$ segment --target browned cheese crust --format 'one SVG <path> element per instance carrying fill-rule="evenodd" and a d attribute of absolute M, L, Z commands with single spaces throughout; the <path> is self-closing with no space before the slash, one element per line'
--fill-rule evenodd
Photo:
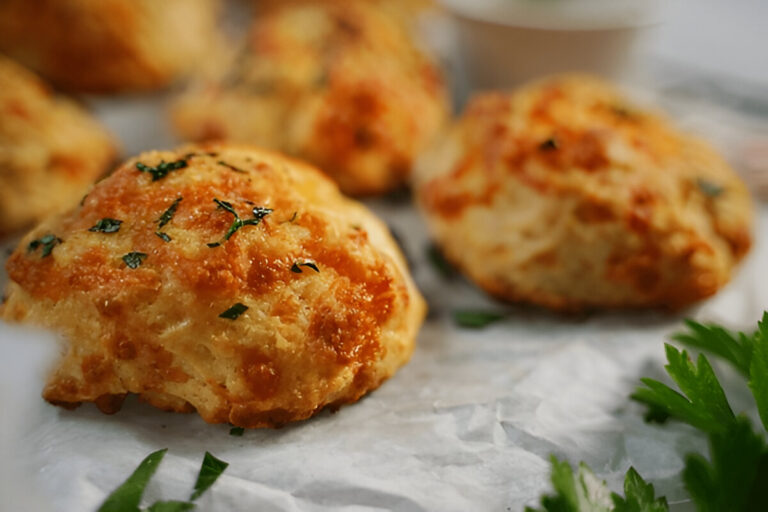
<path fill-rule="evenodd" d="M 45 399 L 64 406 L 92 400 L 105 412 L 117 411 L 126 393 L 135 393 L 154 406 L 173 411 L 197 410 L 205 420 L 247 427 L 275 426 L 309 417 L 326 406 L 335 407 L 355 400 L 377 387 L 409 359 L 426 308 L 412 282 L 402 256 L 384 224 L 361 205 L 342 196 L 334 184 L 311 166 L 251 147 L 213 144 L 140 154 L 97 185 L 78 209 L 44 223 L 25 237 L 6 265 L 11 281 L 2 315 L 6 320 L 42 325 L 58 331 L 68 343 L 44 390 Z M 90 230 L 105 218 L 123 221 L 116 232 Z M 248 308 L 239 315 L 229 309 L 239 303 Z"/>
<path fill-rule="evenodd" d="M 68 208 L 80 200 L 93 181 L 106 172 L 116 155 L 115 144 L 107 132 L 79 106 L 69 100 L 53 95 L 46 85 L 34 75 L 9 59 L 0 56 L 0 236 L 26 228 L 50 214 Z"/>
<path fill-rule="evenodd" d="M 337 1 L 303 1 L 267 2 L 256 18 L 243 50 L 225 75 L 198 85 L 180 98 L 172 109 L 172 118 L 179 135 L 190 140 L 228 139 L 261 144 L 299 156 L 315 164 L 334 179 L 345 193 L 359 195 L 384 193 L 408 182 L 414 157 L 422 150 L 446 119 L 448 111 L 447 93 L 440 70 L 416 44 L 398 10 L 384 9 L 376 3 L 363 0 Z"/>
<path fill-rule="evenodd" d="M 610 86 L 589 76 L 568 75 L 543 80 L 511 93 L 489 93 L 473 98 L 462 117 L 418 165 L 418 199 L 434 235 L 450 259 L 487 292 L 507 300 L 529 302 L 560 310 L 659 306 L 676 309 L 710 296 L 728 282 L 733 267 L 749 250 L 752 212 L 748 190 L 724 160 L 705 142 L 677 131 L 662 115 L 635 107 Z"/>
<path fill-rule="evenodd" d="M 0 49 L 39 73 L 59 87 L 74 91 L 107 93 L 111 92 L 151 90 L 166 86 L 204 61 L 219 44 L 216 26 L 218 0 L 2 0 L 0 4 Z"/>

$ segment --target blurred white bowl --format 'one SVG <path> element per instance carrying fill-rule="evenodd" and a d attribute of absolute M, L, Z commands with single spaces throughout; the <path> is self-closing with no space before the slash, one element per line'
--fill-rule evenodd
<path fill-rule="evenodd" d="M 513 86 L 534 78 L 567 71 L 582 71 L 594 73 L 616 81 L 629 82 L 635 68 L 637 51 L 649 28 L 661 20 L 661 5 L 659 0 L 442 0 L 443 5 L 455 16 L 458 40 L 460 63 L 471 89 L 503 88 Z"/>

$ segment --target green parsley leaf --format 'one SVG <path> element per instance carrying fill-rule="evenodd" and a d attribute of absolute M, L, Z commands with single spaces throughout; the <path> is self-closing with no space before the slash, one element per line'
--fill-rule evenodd
<path fill-rule="evenodd" d="M 294 262 L 290 270 L 295 273 L 303 273 L 301 267 L 306 267 L 310 268 L 319 274 L 320 271 L 318 267 L 315 263 L 310 261 L 304 262 Z"/>
<path fill-rule="evenodd" d="M 541 151 L 549 151 L 558 150 L 559 146 L 557 139 L 552 136 L 544 141 L 538 146 Z"/>
<path fill-rule="evenodd" d="M 230 202 L 224 201 L 215 198 L 214 201 L 218 207 L 232 214 L 235 218 L 233 222 L 221 241 L 217 242 L 207 243 L 208 247 L 214 248 L 219 246 L 225 241 L 229 240 L 232 235 L 245 225 L 258 225 L 264 217 L 265 217 L 274 211 L 272 209 L 261 207 L 254 207 L 252 210 L 253 218 L 249 219 L 241 219 Z"/>
<path fill-rule="evenodd" d="M 436 245 L 432 244 L 427 249 L 427 256 L 432 265 L 443 278 L 450 279 L 455 277 L 459 274 L 454 267 L 447 261 L 439 248 Z"/>
<path fill-rule="evenodd" d="M 115 219 L 109 218 L 103 218 L 98 221 L 96 225 L 92 226 L 88 231 L 92 232 L 113 233 L 118 232 L 123 221 Z"/>
<path fill-rule="evenodd" d="M 229 464 L 217 458 L 206 451 L 201 468 L 194 487 L 194 491 L 190 497 L 190 500 L 195 500 L 208 490 L 225 470 Z"/>
<path fill-rule="evenodd" d="M 246 311 L 249 309 L 248 307 L 243 304 L 238 302 L 228 309 L 219 315 L 219 317 L 224 319 L 235 320 Z"/>
<path fill-rule="evenodd" d="M 625 478 L 624 487 L 625 499 L 615 493 L 611 494 L 614 505 L 614 512 L 666 512 L 670 509 L 665 498 L 663 497 L 656 499 L 653 485 L 646 483 L 633 467 L 630 467 Z"/>
<path fill-rule="evenodd" d="M 754 341 L 752 337 L 739 333 L 738 337 L 720 326 L 709 324 L 701 324 L 692 320 L 686 320 L 685 323 L 688 328 L 688 332 L 674 333 L 671 338 L 676 341 L 697 349 L 707 351 L 728 361 L 732 364 L 745 376 L 749 375 Z"/>
<path fill-rule="evenodd" d="M 167 233 L 161 232 L 155 232 L 155 235 L 162 239 L 165 243 L 173 241 L 172 240 L 172 239 Z"/>
<path fill-rule="evenodd" d="M 154 474 L 168 449 L 163 449 L 152 453 L 145 458 L 127 480 L 107 497 L 105 501 L 98 510 L 98 512 L 135 512 L 139 510 L 139 505 L 146 486 L 151 478 Z"/>
<path fill-rule="evenodd" d="M 504 313 L 477 311 L 455 311 L 453 314 L 453 319 L 456 324 L 461 327 L 477 329 L 483 328 L 489 325 L 505 318 Z"/>
<path fill-rule="evenodd" d="M 186 501 L 178 501 L 173 500 L 169 501 L 158 501 L 145 510 L 148 512 L 183 512 L 195 509 L 197 507 L 194 503 Z"/>
<path fill-rule="evenodd" d="M 709 512 L 751 510 L 768 510 L 768 454 L 763 437 L 754 432 L 748 419 L 740 416 L 726 431 L 709 434 L 711 462 L 699 454 L 691 454 L 687 456 L 683 473 L 683 480 L 697 507 L 700 512 Z"/>
<path fill-rule="evenodd" d="M 683 393 L 679 393 L 661 382 L 647 378 L 641 379 L 646 387 L 637 389 L 632 397 L 641 402 L 654 404 L 668 414 L 705 432 L 718 432 L 730 427 L 735 418 L 724 392 L 707 359 L 703 354 L 699 355 L 696 366 L 691 362 L 686 351 L 681 351 L 666 343 L 666 353 L 669 364 L 664 367 Z"/>
<path fill-rule="evenodd" d="M 153 167 L 152 166 L 148 166 L 140 162 L 135 163 L 136 168 L 140 171 L 149 173 L 152 177 L 152 181 L 157 181 L 167 176 L 172 171 L 184 168 L 188 165 L 186 159 L 182 159 L 172 162 L 166 162 L 163 160 L 157 165 Z"/>
<path fill-rule="evenodd" d="M 698 178 L 696 183 L 702 193 L 709 198 L 716 198 L 723 194 L 725 190 L 722 186 L 702 178 Z"/>
<path fill-rule="evenodd" d="M 179 197 L 173 201 L 173 203 L 161 215 L 158 219 L 158 229 L 162 228 L 170 222 L 175 214 L 180 202 L 183 200 L 183 197 Z"/>
<path fill-rule="evenodd" d="M 223 166 L 229 168 L 229 169 L 238 173 L 247 173 L 248 171 L 242 169 L 235 166 L 224 161 L 218 161 L 217 164 Z"/>
<path fill-rule="evenodd" d="M 59 238 L 52 234 L 48 234 L 38 239 L 34 240 L 29 243 L 27 250 L 31 252 L 35 251 L 38 247 L 42 247 L 41 258 L 48 257 L 52 252 L 54 247 L 59 244 L 63 243 L 63 239 Z"/>
<path fill-rule="evenodd" d="M 752 392 L 757 404 L 759 415 L 766 430 L 768 430 L 768 312 L 764 312 L 762 319 L 758 325 L 758 329 L 753 338 L 754 349 L 752 353 L 752 359 L 750 365 L 750 376 L 748 384 Z"/>
<path fill-rule="evenodd" d="M 124 255 L 122 259 L 127 266 L 132 269 L 136 269 L 142 265 L 143 261 L 147 258 L 147 254 L 139 252 L 131 252 Z"/>
<path fill-rule="evenodd" d="M 229 435 L 238 437 L 243 436 L 244 432 L 244 428 L 242 427 L 232 427 L 229 432 Z"/>
<path fill-rule="evenodd" d="M 576 475 L 567 461 L 560 461 L 552 455 L 551 460 L 552 467 L 551 480 L 556 494 L 541 497 L 541 509 L 525 508 L 526 512 L 608 512 L 612 510 L 610 496 L 610 492 L 604 483 L 599 480 L 585 464 L 580 464 Z"/>

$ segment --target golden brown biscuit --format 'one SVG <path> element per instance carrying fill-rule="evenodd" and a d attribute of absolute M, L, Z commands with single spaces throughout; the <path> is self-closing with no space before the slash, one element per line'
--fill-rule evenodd
<path fill-rule="evenodd" d="M 366 0 L 338 1 L 305 1 L 267 2 L 254 23 L 245 48 L 226 76 L 197 86 L 178 100 L 172 112 L 173 123 L 182 137 L 193 140 L 227 139 L 257 143 L 302 157 L 317 165 L 337 182 L 344 192 L 357 195 L 383 193 L 403 185 L 408 179 L 413 159 L 440 127 L 447 115 L 447 94 L 440 71 L 417 46 L 400 18 Z"/>
<path fill-rule="evenodd" d="M 116 155 L 115 144 L 105 130 L 81 108 L 72 101 L 53 95 L 44 83 L 34 75 L 12 61 L 0 55 L 0 236 L 25 228 L 54 212 L 68 208 L 79 200 L 94 180 L 106 172 Z"/>
<path fill-rule="evenodd" d="M 434 235 L 449 259 L 484 289 L 497 297 L 565 310 L 597 308 L 661 306 L 675 309 L 712 295 L 728 281 L 733 267 L 750 248 L 751 202 L 745 186 L 717 153 L 702 141 L 678 132 L 663 116 L 633 106 L 614 89 L 595 78 L 577 75 L 556 77 L 529 85 L 512 94 L 490 93 L 473 98 L 461 119 L 420 163 L 416 174 L 418 199 Z"/>
<path fill-rule="evenodd" d="M 333 183 L 313 168 L 280 155 L 245 146 L 211 144 L 143 154 L 130 160 L 92 190 L 81 207 L 42 224 L 24 238 L 6 266 L 12 281 L 2 315 L 7 320 L 42 325 L 59 331 L 69 343 L 44 392 L 45 399 L 64 406 L 91 400 L 107 413 L 117 411 L 126 393 L 136 393 L 152 405 L 174 411 L 197 410 L 205 420 L 247 427 L 273 426 L 310 417 L 324 407 L 353 402 L 382 383 L 408 360 L 426 308 L 386 227 L 363 206 L 342 196 Z"/>
<path fill-rule="evenodd" d="M 217 0 L 2 0 L 0 4 L 0 49 L 41 74 L 58 86 L 72 91 L 93 92 L 138 91 L 162 88 L 200 64 L 218 43 L 216 31 Z"/>

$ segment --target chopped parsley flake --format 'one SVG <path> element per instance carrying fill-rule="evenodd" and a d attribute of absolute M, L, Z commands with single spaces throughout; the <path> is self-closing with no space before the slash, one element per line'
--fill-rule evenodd
<path fill-rule="evenodd" d="M 290 270 L 295 273 L 303 273 L 301 267 L 306 267 L 310 268 L 319 273 L 320 271 L 317 265 L 313 262 L 294 262 Z"/>
<path fill-rule="evenodd" d="M 206 452 L 192 493 L 188 501 L 175 500 L 157 501 L 146 508 L 140 508 L 142 497 L 147 486 L 162 461 L 167 449 L 163 449 L 155 452 L 146 457 L 128 479 L 107 497 L 97 512 L 137 512 L 141 511 L 150 512 L 182 512 L 192 510 L 196 507 L 194 502 L 210 488 L 227 468 L 229 464 Z"/>
<path fill-rule="evenodd" d="M 461 327 L 478 329 L 483 328 L 504 318 L 504 314 L 495 312 L 475 311 L 454 311 L 453 316 L 454 322 Z"/>
<path fill-rule="evenodd" d="M 701 178 L 697 179 L 697 184 L 701 192 L 706 196 L 710 198 L 716 198 L 723 194 L 724 190 L 724 187 L 710 181 Z"/>
<path fill-rule="evenodd" d="M 190 495 L 190 500 L 196 500 L 210 488 L 230 464 L 221 460 L 206 451 L 194 488 L 194 492 Z"/>
<path fill-rule="evenodd" d="M 249 309 L 248 307 L 243 304 L 238 302 L 228 309 L 219 315 L 219 317 L 224 319 L 235 320 L 246 311 Z"/>
<path fill-rule="evenodd" d="M 252 209 L 253 218 L 249 219 L 241 219 L 230 202 L 214 199 L 214 201 L 218 207 L 232 214 L 235 218 L 228 230 L 221 241 L 209 243 L 207 245 L 212 248 L 220 246 L 222 242 L 229 240 L 234 233 L 244 226 L 249 225 L 258 225 L 264 217 L 272 213 L 272 209 L 257 206 Z"/>
<path fill-rule="evenodd" d="M 48 234 L 38 239 L 34 240 L 29 243 L 28 248 L 28 252 L 35 251 L 38 247 L 42 247 L 41 258 L 48 257 L 52 252 L 54 247 L 59 244 L 63 243 L 63 239 L 59 238 L 52 234 Z"/>
<path fill-rule="evenodd" d="M 458 273 L 454 267 L 448 262 L 440 249 L 435 244 L 430 244 L 427 249 L 427 256 L 431 264 L 442 277 L 448 279 L 456 277 Z"/>
<path fill-rule="evenodd" d="M 158 224 L 158 228 L 161 228 L 168 224 L 173 218 L 180 203 L 183 199 L 182 197 L 178 197 L 168 208 L 157 220 Z"/>
<path fill-rule="evenodd" d="M 242 427 L 232 427 L 229 432 L 229 435 L 234 436 L 240 437 L 243 436 L 244 432 L 244 428 Z"/>
<path fill-rule="evenodd" d="M 162 239 L 165 243 L 173 241 L 172 240 L 172 239 L 167 233 L 161 232 L 155 232 L 155 235 Z"/>
<path fill-rule="evenodd" d="M 103 218 L 88 230 L 92 232 L 113 233 L 118 232 L 123 221 L 115 219 L 109 218 Z"/>
<path fill-rule="evenodd" d="M 182 159 L 172 162 L 166 162 L 163 160 L 154 167 L 146 165 L 140 162 L 135 163 L 136 168 L 140 171 L 149 173 L 152 177 L 152 181 L 157 181 L 167 176 L 172 171 L 184 168 L 188 165 L 186 159 Z"/>
<path fill-rule="evenodd" d="M 557 141 L 554 137 L 550 137 L 544 141 L 539 145 L 539 149 L 543 151 L 549 151 L 558 149 L 559 145 Z"/>
<path fill-rule="evenodd" d="M 146 457 L 122 485 L 112 492 L 98 510 L 98 512 L 115 512 L 131 510 L 139 510 L 139 505 L 145 489 L 163 459 L 167 449 L 163 449 L 152 453 Z"/>
<path fill-rule="evenodd" d="M 217 164 L 225 167 L 233 171 L 240 173 L 247 173 L 248 171 L 242 169 L 226 162 L 224 161 L 218 161 Z"/>
<path fill-rule="evenodd" d="M 135 269 L 142 265 L 143 261 L 147 258 L 147 254 L 139 252 L 130 252 L 123 256 L 122 259 L 127 266 L 132 269 Z"/>

